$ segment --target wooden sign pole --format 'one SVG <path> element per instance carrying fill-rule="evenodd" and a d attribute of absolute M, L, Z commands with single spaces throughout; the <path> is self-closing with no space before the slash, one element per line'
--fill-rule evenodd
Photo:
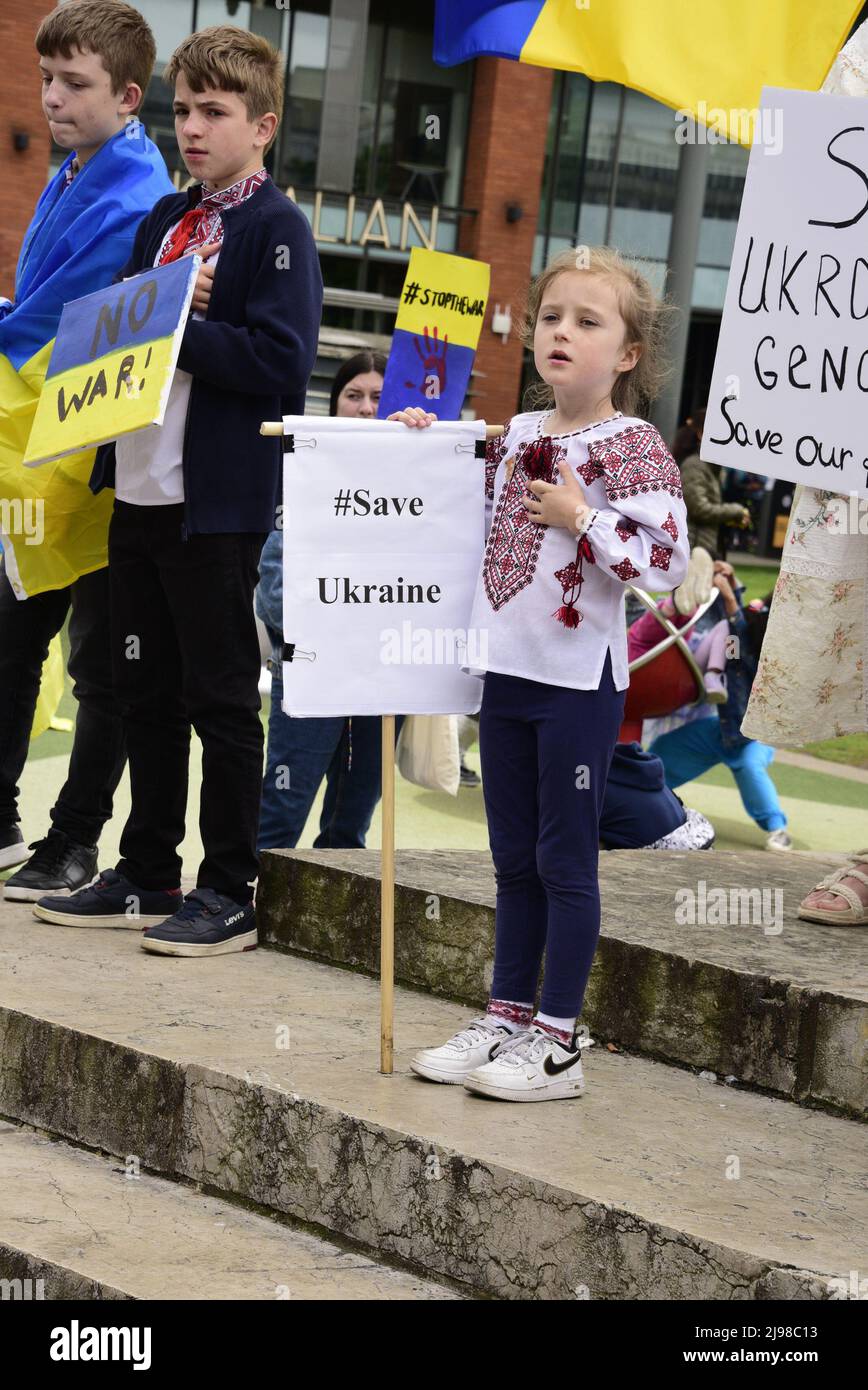
<path fill-rule="evenodd" d="M 381 841 L 381 1018 L 380 1073 L 391 1076 L 393 1070 L 394 1008 L 394 912 L 395 890 L 395 715 L 382 715 L 382 784 Z"/>
<path fill-rule="evenodd" d="M 394 1017 L 394 914 L 395 892 L 395 714 L 382 715 L 381 776 L 382 780 L 381 847 L 381 943 L 380 960 L 381 1007 L 380 1074 L 393 1075 Z M 283 436 L 284 430 L 283 421 L 263 421 L 259 427 L 262 436 Z M 503 426 L 487 425 L 486 439 L 503 435 Z"/>

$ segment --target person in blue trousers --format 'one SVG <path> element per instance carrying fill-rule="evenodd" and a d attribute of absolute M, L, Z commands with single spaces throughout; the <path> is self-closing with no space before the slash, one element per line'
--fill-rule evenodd
<path fill-rule="evenodd" d="M 381 792 L 381 719 L 377 716 L 293 718 L 282 711 L 282 590 L 283 532 L 277 529 L 269 535 L 260 558 L 260 581 L 256 594 L 256 609 L 267 629 L 273 648 L 271 698 L 265 773 L 263 782 L 257 850 L 296 847 L 323 779 L 327 781 L 316 848 L 362 848 Z M 376 415 L 387 361 L 382 354 L 365 350 L 345 361 L 336 375 L 331 392 L 330 415 L 373 419 Z M 396 717 L 396 737 L 403 719 Z"/>
<path fill-rule="evenodd" d="M 766 849 L 787 852 L 793 846 L 787 828 L 787 820 L 768 770 L 774 756 L 774 748 L 748 738 L 740 732 L 757 666 L 768 617 L 771 595 L 744 608 L 740 605 L 741 586 L 733 587 L 724 576 L 718 575 L 715 583 L 721 590 L 731 636 L 738 639 L 738 657 L 726 661 L 726 702 L 717 707 L 717 716 L 695 720 L 654 739 L 648 749 L 663 762 L 667 785 L 676 788 L 722 763 L 732 772 L 747 814 L 766 832 Z"/>

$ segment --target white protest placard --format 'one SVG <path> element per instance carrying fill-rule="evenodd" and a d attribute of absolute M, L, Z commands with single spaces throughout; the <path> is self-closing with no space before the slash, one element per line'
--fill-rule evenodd
<path fill-rule="evenodd" d="M 783 137 L 772 147 L 756 141 L 752 147 L 735 242 L 701 448 L 702 459 L 839 493 L 868 492 L 868 103 L 862 98 L 765 88 L 762 108 L 775 113 Z"/>
<path fill-rule="evenodd" d="M 283 427 L 292 451 L 285 452 L 283 523 L 283 615 L 285 643 L 293 645 L 292 660 L 283 660 L 284 711 L 295 716 L 471 713 L 480 708 L 482 681 L 460 670 L 484 657 L 485 634 L 467 631 L 484 545 L 484 463 L 476 447 L 485 440 L 485 422 L 440 422 L 421 430 L 390 421 L 286 416 Z"/>

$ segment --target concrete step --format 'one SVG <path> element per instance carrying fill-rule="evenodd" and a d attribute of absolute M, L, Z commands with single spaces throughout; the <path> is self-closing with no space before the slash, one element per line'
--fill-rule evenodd
<path fill-rule="evenodd" d="M 859 1119 L 868 1116 L 868 930 L 811 924 L 796 918 L 797 904 L 825 873 L 845 860 L 810 854 L 615 851 L 600 855 L 603 930 L 587 992 L 583 1017 L 595 1037 L 645 1055 L 735 1078 L 742 1084 Z M 396 978 L 411 987 L 478 1006 L 488 1000 L 493 958 L 495 885 L 489 855 L 448 851 L 402 851 L 396 857 Z M 264 942 L 307 956 L 377 973 L 379 966 L 379 854 L 373 851 L 267 851 L 256 902 Z"/>
<path fill-rule="evenodd" d="M 23 1282 L 9 1287 L 9 1296 L 47 1299 L 244 1300 L 454 1300 L 463 1297 L 442 1285 L 372 1259 L 357 1250 L 342 1249 L 331 1242 L 178 1183 L 137 1171 L 132 1165 L 73 1147 L 27 1128 L 0 1121 L 0 1279 Z"/>
<path fill-rule="evenodd" d="M 416 1048 L 441 1041 L 467 1020 L 467 1008 L 401 988 L 396 991 L 396 1065 L 393 1077 L 378 1075 L 379 993 L 376 982 L 360 974 L 265 950 L 202 961 L 153 957 L 140 950 L 134 933 L 55 928 L 8 904 L 0 912 L 0 1114 L 153 1169 L 267 1207 L 494 1296 L 508 1298 L 753 1299 L 830 1297 L 831 1281 L 868 1267 L 868 1213 L 864 1125 L 776 1099 L 708 1082 L 683 1070 L 638 1057 L 591 1049 L 586 1066 L 589 1093 L 579 1101 L 510 1107 L 415 1078 L 407 1065 Z"/>

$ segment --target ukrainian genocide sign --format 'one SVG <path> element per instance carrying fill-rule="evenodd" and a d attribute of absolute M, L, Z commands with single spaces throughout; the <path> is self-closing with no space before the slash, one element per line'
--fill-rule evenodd
<path fill-rule="evenodd" d="M 284 417 L 286 444 L 284 475 L 284 711 L 295 716 L 412 713 L 428 714 L 474 712 L 481 706 L 481 680 L 461 671 L 462 664 L 477 665 L 484 657 L 486 633 L 467 630 L 484 543 L 484 422 L 442 422 L 420 431 L 395 422 L 341 418 Z"/>
<path fill-rule="evenodd" d="M 34 466 L 109 441 L 151 425 L 162 422 L 201 259 L 193 255 L 161 268 L 150 270 L 64 306 L 23 463 Z"/>
<path fill-rule="evenodd" d="M 762 106 L 778 109 L 783 122 L 779 153 L 765 149 L 759 138 L 752 147 L 729 278 L 702 445 L 703 459 L 840 493 L 868 491 L 868 129 L 865 99 L 765 88 Z"/>
<path fill-rule="evenodd" d="M 381 419 L 401 408 L 418 405 L 445 420 L 458 420 L 465 397 L 488 298 L 490 269 L 487 263 L 444 253 L 416 248 L 412 250 L 398 310 L 378 413 Z"/>

